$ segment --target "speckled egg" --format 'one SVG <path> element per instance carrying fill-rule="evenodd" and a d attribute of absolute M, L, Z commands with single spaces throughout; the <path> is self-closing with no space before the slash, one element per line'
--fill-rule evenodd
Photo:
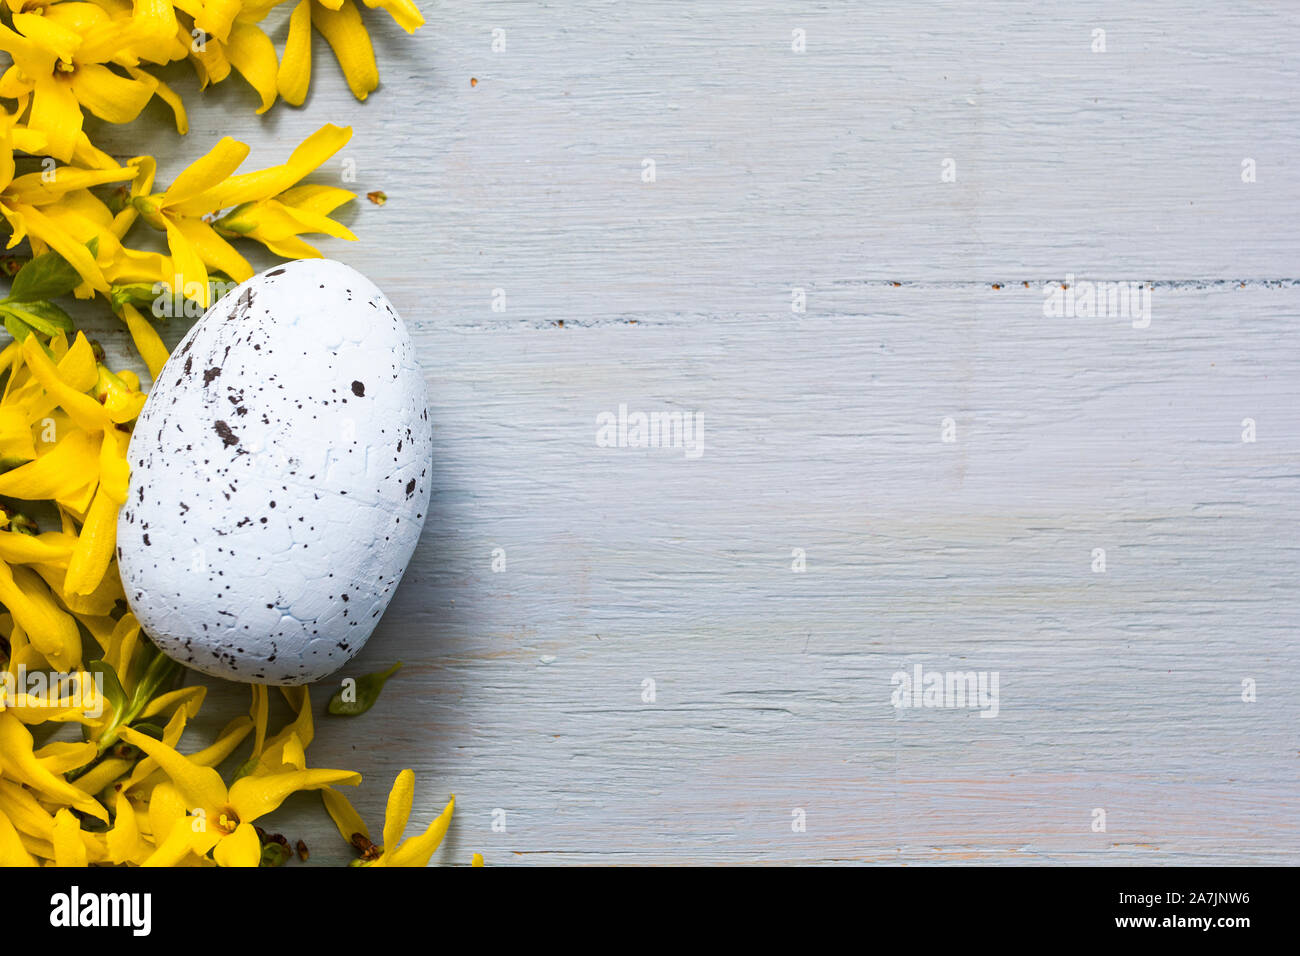
<path fill-rule="evenodd" d="M 383 294 L 365 276 L 330 260 L 300 260 L 273 268 L 243 283 L 211 307 L 184 338 L 158 376 L 129 445 L 130 486 L 118 525 L 118 560 L 130 608 L 162 651 L 202 673 L 238 681 L 296 685 L 320 679 L 342 666 L 363 647 L 388 605 L 416 546 L 429 505 L 431 434 L 424 381 L 406 328 Z"/>

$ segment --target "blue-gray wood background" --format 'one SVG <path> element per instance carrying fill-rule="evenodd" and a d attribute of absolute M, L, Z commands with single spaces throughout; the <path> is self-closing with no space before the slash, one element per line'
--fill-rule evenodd
<path fill-rule="evenodd" d="M 313 178 L 388 194 L 382 208 L 360 199 L 341 215 L 362 240 L 321 247 L 373 277 L 407 319 L 427 375 L 435 424 L 434 507 L 405 582 L 371 642 L 343 675 L 406 662 L 373 711 L 352 721 L 322 716 L 333 681 L 318 687 L 312 765 L 354 767 L 366 776 L 355 802 L 377 830 L 394 773 L 417 771 L 416 827 L 456 793 L 456 822 L 435 861 L 509 863 L 1297 863 L 1297 832 L 1300 429 L 1300 7 L 1282 3 L 646 3 L 420 2 L 429 23 L 413 38 L 368 11 L 384 84 L 364 105 L 352 100 L 321 37 L 308 105 L 254 116 L 255 96 L 235 78 L 199 98 L 185 67 L 170 75 L 192 103 L 189 137 L 154 136 L 168 119 L 99 133 L 120 156 L 157 151 L 162 184 L 227 132 L 253 144 L 249 167 L 275 164 L 324 121 L 354 126 L 353 142 Z M 919 664 L 928 672 L 998 672 L 1000 709 L 894 707 L 891 675 Z M 598 447 L 597 416 L 628 410 L 694 412 L 703 422 L 703 451 Z M 1138 281 L 1150 292 L 1149 326 L 1120 317 L 1047 316 L 1043 292 L 1068 281 Z M 328 863 L 351 856 L 312 795 L 300 796 L 270 822 Z M 213 728 L 248 706 L 245 688 L 214 683 L 206 717 Z M 120 332 L 100 336 L 123 355 Z"/>

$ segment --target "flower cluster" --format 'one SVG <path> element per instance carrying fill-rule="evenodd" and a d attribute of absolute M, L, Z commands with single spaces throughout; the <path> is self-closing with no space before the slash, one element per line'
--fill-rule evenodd
<path fill-rule="evenodd" d="M 115 125 L 133 121 L 156 95 L 173 111 L 178 132 L 187 132 L 186 112 L 180 96 L 150 70 L 180 60 L 189 60 L 202 87 L 221 82 L 237 71 L 261 99 L 257 112 L 266 112 L 280 96 L 295 106 L 304 103 L 310 81 L 312 31 L 320 32 L 332 48 L 356 98 L 364 100 L 379 84 L 373 47 L 356 0 L 298 0 L 290 17 L 289 30 L 282 57 L 261 25 L 269 13 L 285 0 L 135 0 L 3 0 L 13 27 L 0 25 L 0 48 L 14 61 L 0 80 L 0 97 L 17 101 L 35 151 L 65 163 L 94 167 L 106 157 L 91 145 L 82 127 L 85 111 Z M 405 31 L 412 32 L 425 22 L 412 0 L 362 0 L 367 9 L 382 6 Z"/>
<path fill-rule="evenodd" d="M 86 113 L 110 123 L 132 123 L 155 96 L 170 108 L 180 135 L 188 126 L 183 100 L 152 69 L 188 58 L 203 88 L 238 72 L 256 92 L 263 113 L 280 98 L 299 106 L 308 94 L 313 29 L 333 47 L 355 97 L 363 100 L 379 84 L 373 50 L 356 0 L 296 0 L 282 56 L 260 25 L 280 0 L 0 0 L 0 50 L 13 61 L 1 75 L 0 138 L 0 225 L 14 254 L 0 260 L 11 289 L 0 301 L 0 317 L 11 339 L 0 356 L 0 865 L 272 865 L 285 862 L 288 843 L 256 826 L 295 791 L 320 791 L 327 812 L 364 865 L 425 866 L 448 828 L 453 802 L 419 835 L 402 840 L 413 799 L 413 774 L 403 770 L 394 784 L 379 846 L 339 788 L 361 782 L 355 771 L 308 768 L 305 753 L 315 734 L 308 688 L 283 689 L 293 719 L 271 734 L 269 689 L 254 684 L 249 713 L 230 721 L 207 747 L 183 754 L 181 739 L 205 699 L 203 685 L 184 685 L 185 668 L 158 652 L 128 608 L 116 564 L 116 525 L 128 484 L 127 444 L 146 397 L 133 371 L 110 369 L 104 350 L 78 330 L 59 298 L 100 301 L 121 320 L 145 366 L 155 378 L 169 355 L 153 320 L 172 315 L 197 315 L 227 288 L 254 275 L 237 243 L 251 241 L 287 260 L 320 255 L 302 235 L 356 238 L 330 214 L 355 196 L 343 188 L 302 182 L 349 141 L 351 129 L 327 124 L 300 144 L 281 165 L 240 173 L 250 148 L 226 136 L 162 189 L 152 155 L 119 160 L 100 150 L 86 134 Z M 412 0 L 362 0 L 366 8 L 382 7 L 408 33 L 424 23 Z M 224 779 L 218 768 L 247 744 L 247 757 Z M 135 238 L 150 229 L 159 236 L 152 249 Z"/>

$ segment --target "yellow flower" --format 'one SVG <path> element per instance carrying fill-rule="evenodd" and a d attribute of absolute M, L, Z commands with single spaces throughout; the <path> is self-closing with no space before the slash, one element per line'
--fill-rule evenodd
<path fill-rule="evenodd" d="M 321 185 L 302 185 L 286 191 L 276 198 L 240 205 L 213 224 L 222 235 L 252 239 L 261 242 L 274 254 L 286 259 L 315 258 L 321 255 L 319 250 L 297 237 L 301 233 L 318 233 L 353 241 L 357 238 L 350 230 L 330 218 L 328 214 L 342 204 L 355 198 L 355 194 L 340 188 Z"/>
<path fill-rule="evenodd" d="M 54 773 L 39 760 L 34 752 L 32 735 L 15 716 L 6 711 L 0 711 L 0 751 L 3 755 L 4 776 L 28 787 L 50 800 L 60 801 L 104 822 L 109 821 L 107 811 L 93 798 L 64 780 L 62 776 Z"/>
<path fill-rule="evenodd" d="M 256 172 L 233 175 L 250 151 L 248 146 L 226 136 L 205 156 L 183 171 L 164 193 L 133 198 L 135 209 L 148 224 L 166 232 L 175 275 L 174 288 L 206 307 L 210 302 L 208 274 L 209 266 L 240 282 L 253 276 L 253 268 L 203 217 L 227 208 L 263 202 L 291 190 L 294 185 L 328 159 L 350 139 L 351 129 L 327 124 L 299 145 L 285 164 Z M 311 203 L 293 196 L 291 202 Z M 300 214 L 310 219 L 311 208 Z M 277 231 L 273 242 L 281 241 Z"/>
<path fill-rule="evenodd" d="M 291 15 L 288 36 L 279 68 L 277 84 L 281 97 L 296 107 L 304 102 L 310 82 L 311 68 L 311 37 L 313 26 L 327 41 L 333 50 L 352 92 L 357 99 L 363 100 L 378 86 L 379 78 L 373 48 L 360 12 L 354 0 L 299 0 Z M 412 33 L 425 23 L 413 0 L 363 0 L 367 8 L 383 7 L 407 33 Z"/>
<path fill-rule="evenodd" d="M 60 167 L 15 177 L 11 132 L 0 123 L 0 214 L 13 230 L 7 247 L 12 248 L 25 238 L 31 239 L 37 253 L 48 247 L 58 252 L 81 276 L 90 287 L 98 291 L 108 291 L 108 282 L 86 245 L 87 233 L 94 235 L 99 231 L 77 214 L 71 193 L 82 193 L 90 186 L 133 179 L 137 171 L 135 167 L 88 170 Z"/>
<path fill-rule="evenodd" d="M 358 784 L 361 775 L 344 770 L 307 770 L 241 777 L 228 789 L 215 769 L 197 764 L 168 745 L 129 728 L 121 728 L 121 737 L 153 758 L 167 775 L 181 800 L 182 815 L 173 814 L 164 840 L 158 831 L 153 834 L 158 847 L 144 865 L 177 865 L 191 853 L 204 857 L 209 851 L 220 866 L 258 866 L 262 847 L 252 822 L 277 809 L 291 793 L 340 784 Z"/>
<path fill-rule="evenodd" d="M 156 21 L 150 16 L 112 16 L 97 4 L 73 1 L 48 5 L 41 13 L 16 13 L 12 15 L 13 29 L 0 25 L 0 49 L 10 54 L 14 63 L 0 79 L 0 97 L 19 100 L 19 114 L 31 100 L 27 126 L 46 135 L 48 154 L 65 162 L 72 160 L 82 132 L 83 108 L 111 123 L 126 123 L 135 119 L 161 86 L 157 79 L 138 68 L 141 55 L 159 43 Z M 165 62 L 168 55 L 166 49 L 153 51 Z M 173 101 L 168 90 L 164 98 Z"/>
<path fill-rule="evenodd" d="M 179 0 L 174 5 L 190 16 L 194 25 L 194 34 L 181 27 L 178 35 L 195 67 L 203 87 L 224 81 L 234 67 L 259 95 L 261 102 L 258 113 L 265 113 L 273 104 L 277 95 L 278 58 L 271 40 L 258 25 L 281 0 L 264 0 L 242 4 L 237 0 Z"/>
<path fill-rule="evenodd" d="M 383 832 L 383 845 L 377 848 L 371 843 L 368 829 L 346 797 L 332 788 L 322 789 L 322 796 L 327 810 L 345 840 L 364 852 L 359 865 L 398 867 L 424 867 L 442 842 L 451 821 L 455 801 L 453 795 L 440 815 L 420 835 L 402 840 L 413 804 L 414 788 L 414 772 L 407 768 L 397 775 L 388 799 Z"/>
<path fill-rule="evenodd" d="M 85 132 L 85 111 L 110 123 L 131 123 L 156 95 L 172 109 L 179 134 L 189 127 L 182 99 L 147 69 L 189 58 L 205 87 L 238 71 L 257 92 L 264 113 L 281 93 L 299 105 L 308 91 L 312 30 L 330 42 L 355 95 L 362 99 L 379 84 L 373 50 L 356 0 L 296 0 L 283 64 L 260 23 L 281 0 L 0 0 L 0 51 L 14 61 L 0 72 L 0 183 L 0 226 L 8 225 L 10 249 L 27 239 L 34 260 L 24 278 L 16 278 L 2 318 L 15 340 L 0 348 L 0 610 L 0 675 L 64 672 L 47 693 L 29 689 L 0 697 L 0 866 L 259 865 L 262 848 L 254 822 L 272 812 L 294 791 L 321 790 L 337 824 L 361 835 L 366 829 L 336 786 L 361 782 L 354 771 L 308 769 L 306 751 L 315 736 L 307 688 L 282 690 L 296 716 L 268 737 L 268 689 L 254 686 L 251 713 L 233 718 L 205 747 L 182 757 L 181 740 L 204 700 L 204 685 L 176 686 L 183 667 L 157 650 L 129 611 L 115 564 L 117 515 L 128 489 L 127 443 L 146 397 L 134 372 L 109 370 L 100 351 L 53 301 L 71 292 L 83 300 L 103 296 L 123 323 L 155 378 L 169 355 L 142 306 L 210 304 L 209 270 L 243 281 L 253 269 L 228 240 L 253 239 L 284 259 L 319 256 L 303 235 L 356 238 L 330 215 L 355 195 L 341 188 L 300 182 L 349 141 L 351 129 L 327 125 L 303 142 L 282 166 L 237 175 L 249 147 L 226 138 L 161 192 L 155 192 L 156 161 L 146 154 L 122 163 L 96 146 Z M 413 799 L 413 773 L 404 770 L 390 794 L 382 847 L 370 847 L 367 862 L 383 866 L 425 865 L 448 829 L 454 800 L 422 835 L 402 839 Z M 166 234 L 168 254 L 128 247 L 128 234 L 140 218 Z M 368 8 L 383 7 L 409 33 L 424 22 L 411 0 L 362 0 Z M 228 787 L 216 770 L 251 735 L 254 747 Z M 38 171 L 19 176 L 14 153 L 46 158 Z M 90 670 L 105 690 L 90 703 L 81 684 Z M 56 736 L 64 723 L 81 724 L 77 741 Z M 13 501 L 32 503 L 45 531 Z M 11 276 L 18 257 L 3 263 Z"/>
<path fill-rule="evenodd" d="M 0 600 L 38 654 L 60 670 L 75 667 L 81 660 L 81 639 L 73 613 L 108 614 L 121 592 L 120 579 L 109 571 L 115 553 L 117 512 L 125 499 L 127 483 L 126 438 L 116 425 L 135 419 L 145 398 L 131 383 L 99 366 L 85 336 L 79 333 L 70 347 L 62 335 L 53 337 L 48 348 L 33 333 L 15 349 L 0 413 L 0 426 L 12 429 L 0 442 L 21 463 L 0 475 L 0 496 L 37 501 L 53 501 L 59 506 L 69 533 L 79 521 L 80 531 L 20 542 L 21 536 L 7 531 L 0 543 Z M 30 428 L 44 420 L 51 422 L 53 435 L 38 448 L 30 439 Z M 22 442 L 22 428 L 28 429 L 28 443 Z"/>

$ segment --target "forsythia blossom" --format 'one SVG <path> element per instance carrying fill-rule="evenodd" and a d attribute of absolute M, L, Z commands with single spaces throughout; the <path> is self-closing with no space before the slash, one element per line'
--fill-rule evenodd
<path fill-rule="evenodd" d="M 258 827 L 295 791 L 320 790 L 330 814 L 365 865 L 424 866 L 448 830 L 451 802 L 423 833 L 402 840 L 413 799 L 413 774 L 403 770 L 390 794 L 383 846 L 376 847 L 338 786 L 359 784 L 356 771 L 308 768 L 305 753 L 315 734 L 307 687 L 282 689 L 292 718 L 271 735 L 269 690 L 254 684 L 250 711 L 233 719 L 203 748 L 182 747 L 182 737 L 204 701 L 205 686 L 183 683 L 186 669 L 158 651 L 128 608 L 117 567 L 116 520 L 128 489 L 127 443 L 147 396 L 133 370 L 116 368 L 57 301 L 71 297 L 102 302 L 118 317 L 153 377 L 169 358 L 155 319 L 199 314 L 229 285 L 255 272 L 235 244 L 252 240 L 282 259 L 320 256 L 303 235 L 357 238 L 330 214 L 356 196 L 338 187 L 304 182 L 350 140 L 351 128 L 326 124 L 293 149 L 281 165 L 239 173 L 250 147 L 225 136 L 161 189 L 152 155 L 120 161 L 100 150 L 87 134 L 86 114 L 112 124 L 136 123 L 155 96 L 169 107 L 178 134 L 189 130 L 185 104 L 155 68 L 188 59 L 201 89 L 238 73 L 257 95 L 256 113 L 268 111 L 279 97 L 299 106 L 308 94 L 312 29 L 331 44 L 353 93 L 362 100 L 379 85 L 373 49 L 355 0 L 299 0 L 292 10 L 282 57 L 261 25 L 279 0 L 0 0 L 0 92 L 0 232 L 8 232 L 0 272 L 11 281 L 0 312 L 9 339 L 0 341 L 0 865 L 276 866 L 288 857 L 287 841 Z M 366 8 L 382 7 L 408 33 L 424 22 L 411 0 L 363 0 Z M 160 251 L 135 247 L 131 237 L 158 230 Z"/>

